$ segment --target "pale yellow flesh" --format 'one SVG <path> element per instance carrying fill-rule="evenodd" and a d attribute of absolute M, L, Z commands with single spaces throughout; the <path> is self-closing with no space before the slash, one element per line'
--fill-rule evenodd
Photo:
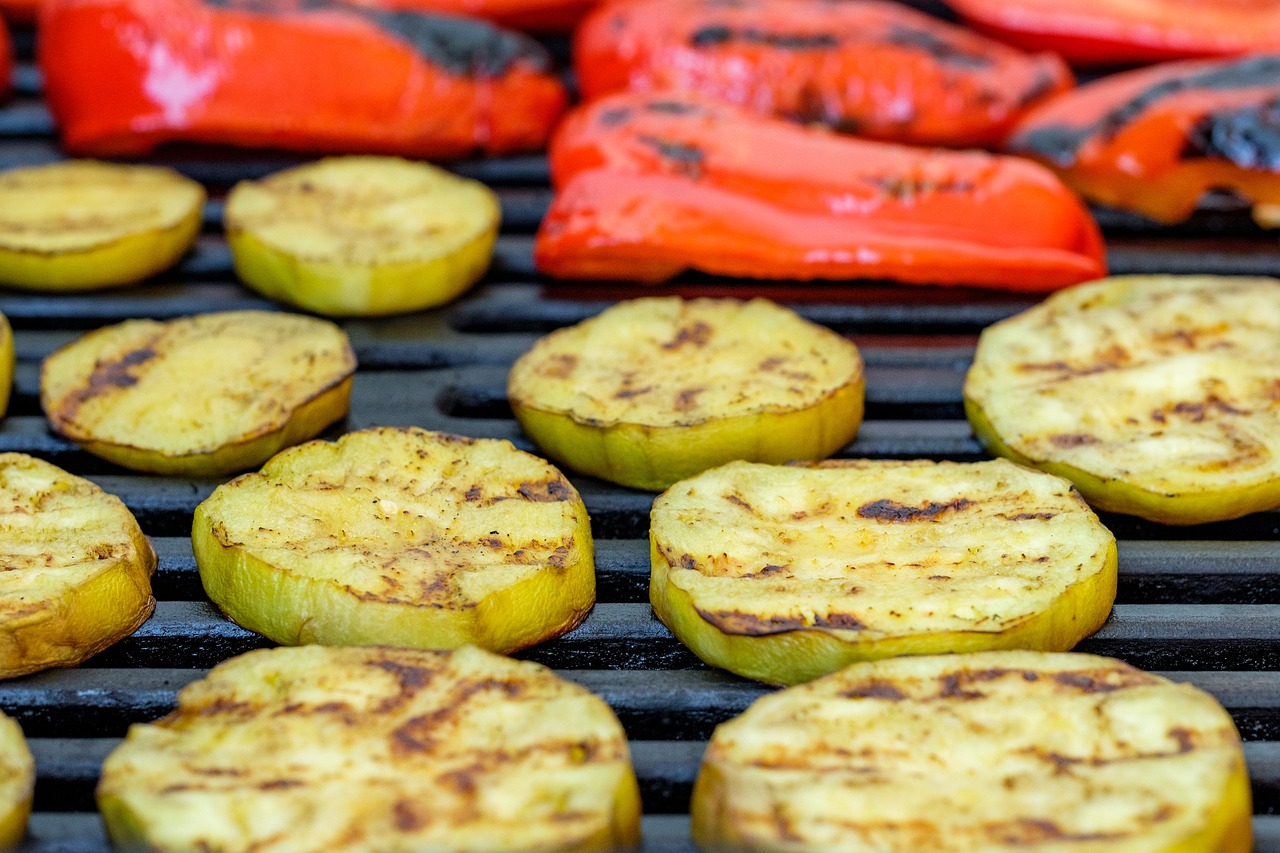
<path fill-rule="evenodd" d="M 20 727 L 13 719 L 0 712 L 0 848 L 8 849 L 18 846 L 25 836 L 27 822 L 31 811 L 35 779 L 34 761 Z"/>
<path fill-rule="evenodd" d="M 627 849 L 638 842 L 640 802 L 623 729 L 605 702 L 535 664 L 512 661 L 468 646 L 451 653 L 399 649 L 302 647 L 251 652 L 228 661 L 180 693 L 178 711 L 152 725 L 133 725 L 125 742 L 107 758 L 98 790 L 99 805 L 113 842 L 159 851 L 254 850 L 263 853 L 303 853 L 340 850 L 416 851 L 573 851 Z"/>
<path fill-rule="evenodd" d="M 157 563 L 154 551 L 130 512 L 121 501 L 93 484 L 42 461 L 22 454 L 0 453 L 0 543 L 4 570 L 0 572 L 0 677 L 8 678 L 56 666 L 74 666 L 133 632 L 151 615 L 154 605 L 149 581 Z"/>
<path fill-rule="evenodd" d="M 587 321 L 544 337 L 512 367 L 507 390 L 513 411 L 524 430 L 553 458 L 579 471 L 632 487 L 660 490 L 677 481 L 734 459 L 768 462 L 825 458 L 852 441 L 861 423 L 865 382 L 861 357 L 852 342 L 767 300 L 682 299 L 644 298 L 622 303 Z"/>
<path fill-rule="evenodd" d="M 694 840 L 710 849 L 919 853 L 1246 853 L 1251 849 L 1250 790 L 1239 738 L 1229 715 L 1208 695 L 1188 685 L 1176 685 L 1113 660 L 1090 656 L 1013 651 L 954 656 L 903 658 L 855 665 L 823 679 L 762 698 L 740 717 L 716 729 L 695 786 L 691 809 Z"/>
<path fill-rule="evenodd" d="M 682 642 L 707 662 L 745 676 L 779 684 L 801 683 L 855 662 L 899 655 L 1023 648 L 1064 652 L 1101 627 L 1115 598 L 1117 570 L 1115 540 L 1067 481 L 1000 460 L 973 464 L 850 460 L 789 467 L 734 462 L 678 484 L 656 499 L 651 516 L 652 570 L 650 596 L 656 614 Z"/>
<path fill-rule="evenodd" d="M 15 169 L 0 173 L 0 284 L 37 290 L 82 290 L 131 284 L 169 268 L 191 247 L 199 233 L 205 192 L 199 184 L 167 168 L 86 161 L 66 161 L 48 165 Z"/>
<path fill-rule="evenodd" d="M 1193 524 L 1227 519 L 1280 506 L 1280 280 L 1213 277 L 1134 276 L 1108 279 L 1059 292 L 1036 307 L 985 330 L 965 384 L 966 408 L 976 434 L 992 452 L 1071 478 L 1092 506 L 1171 524 Z"/>
<path fill-rule="evenodd" d="M 124 466 L 150 472 L 195 475 L 222 475 L 260 464 L 282 448 L 312 437 L 347 413 L 355 358 L 345 333 L 327 320 L 288 314 L 248 311 L 199 315 L 162 323 L 137 319 L 93 332 L 47 357 L 41 369 L 41 402 L 53 428 L 89 451 Z"/>
<path fill-rule="evenodd" d="M 448 302 L 476 283 L 489 266 L 500 222 L 500 206 L 494 193 L 482 184 L 429 165 L 388 157 L 344 157 L 327 159 L 278 173 L 262 180 L 240 182 L 228 197 L 225 213 L 226 230 L 238 275 L 246 284 L 268 296 L 305 309 L 332 316 L 382 315 L 419 310 Z"/>
<path fill-rule="evenodd" d="M 473 439 L 415 429 L 378 428 L 348 434 L 335 443 L 312 442 L 276 456 L 259 473 L 245 475 L 219 488 L 195 511 L 193 547 L 206 593 L 233 620 L 280 643 L 342 645 L 380 644 L 447 649 L 471 642 L 494 651 L 511 652 L 563 633 L 583 621 L 595 598 L 594 556 L 588 516 L 578 493 L 553 466 L 502 441 Z"/>
<path fill-rule="evenodd" d="M 5 415 L 12 390 L 16 361 L 14 342 L 11 327 L 4 315 L 0 313 L 0 416 Z"/>

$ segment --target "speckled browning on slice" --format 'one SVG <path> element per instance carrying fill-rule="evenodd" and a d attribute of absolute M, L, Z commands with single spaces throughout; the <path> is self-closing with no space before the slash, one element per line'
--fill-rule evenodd
<path fill-rule="evenodd" d="M 180 693 L 178 710 L 155 724 L 133 726 L 125 743 L 107 759 L 97 795 L 115 840 L 131 829 L 148 848 L 161 850 L 234 849 L 277 853 L 349 849 L 406 850 L 538 850 L 626 848 L 638 835 L 638 798 L 624 733 L 607 704 L 535 664 L 516 662 L 469 647 L 451 653 L 400 649 L 304 647 L 253 652 L 226 662 Z"/>
<path fill-rule="evenodd" d="M 1119 481 L 1162 496 L 1256 487 L 1280 478 L 1280 281 L 1269 279 L 1154 276 L 1114 278 L 1060 292 L 1039 306 L 984 331 L 965 389 L 967 399 L 978 406 L 1007 447 L 1033 461 L 1068 464 L 1096 477 Z"/>
<path fill-rule="evenodd" d="M 656 426 L 688 425 L 751 414 L 805 409 L 862 379 L 862 362 L 853 343 L 766 300 L 682 299 L 672 297 L 636 299 L 610 308 L 597 317 L 545 337 L 515 363 L 509 381 L 509 396 L 532 409 L 567 414 L 577 422 L 602 427 L 624 422 Z"/>
<path fill-rule="evenodd" d="M 902 658 L 857 665 L 811 683 L 765 697 L 740 717 L 716 729 L 693 800 L 695 837 L 701 844 L 729 843 L 747 849 L 876 851 L 886 853 L 928 850 L 946 853 L 1037 851 L 1108 853 L 1153 853 L 1175 849 L 1248 850 L 1249 797 L 1240 742 L 1229 715 L 1208 695 L 1103 657 L 1016 651 L 953 656 Z M 1236 824 L 1244 826 L 1243 836 L 1224 841 Z M 1199 838 L 1206 846 L 1176 847 Z"/>
<path fill-rule="evenodd" d="M 172 456 L 202 454 L 282 429 L 301 406 L 346 381 L 355 370 L 355 358 L 345 334 L 334 324 L 316 318 L 278 313 L 247 311 L 200 315 L 162 323 L 148 320 L 133 320 L 93 332 L 49 356 L 41 370 L 41 401 L 54 429 L 72 440 L 100 442 L 159 451 Z"/>

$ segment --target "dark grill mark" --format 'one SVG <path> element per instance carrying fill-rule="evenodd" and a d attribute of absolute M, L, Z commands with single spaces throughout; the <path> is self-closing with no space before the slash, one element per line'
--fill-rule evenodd
<path fill-rule="evenodd" d="M 1049 512 L 1023 512 L 1011 515 L 1005 514 L 999 516 L 1009 521 L 1040 520 L 1049 520 L 1055 517 L 1055 513 Z"/>
<path fill-rule="evenodd" d="M 690 35 L 689 42 L 693 47 L 718 47 L 734 41 L 738 41 L 748 44 L 795 51 L 818 50 L 829 50 L 839 47 L 841 42 L 839 37 L 833 33 L 787 33 L 767 32 L 756 28 L 748 27 L 737 31 L 725 25 L 710 25 L 701 28 Z"/>
<path fill-rule="evenodd" d="M 648 102 L 645 107 L 647 111 L 660 114 L 680 116 L 699 114 L 702 110 L 699 105 L 672 100 L 658 100 Z"/>
<path fill-rule="evenodd" d="M 563 479 L 522 483 L 517 490 L 518 494 L 526 500 L 537 502 L 561 502 L 571 500 L 574 495 L 572 487 Z"/>
<path fill-rule="evenodd" d="M 624 107 L 619 107 L 603 110 L 599 115 L 598 122 L 602 127 L 611 128 L 619 126 L 627 122 L 631 115 L 631 109 Z"/>
<path fill-rule="evenodd" d="M 789 632 L 802 629 L 808 626 L 802 618 L 789 616 L 770 616 L 764 617 L 735 610 L 705 611 L 698 609 L 698 613 L 700 617 L 724 633 L 749 636 L 763 636 Z"/>
<path fill-rule="evenodd" d="M 97 363 L 87 380 L 87 384 L 68 395 L 50 415 L 62 423 L 69 423 L 74 421 L 81 407 L 90 400 L 118 389 L 130 388 L 137 384 L 138 378 L 131 373 L 131 369 L 153 360 L 158 353 L 149 345 L 125 353 L 117 359 Z"/>
<path fill-rule="evenodd" d="M 702 177 L 705 153 L 702 149 L 690 144 L 660 138 L 648 135 L 640 135 L 637 140 L 655 150 L 661 158 L 667 161 L 677 173 L 695 179 Z"/>
<path fill-rule="evenodd" d="M 702 394 L 705 389 L 701 388 L 692 388 L 683 390 L 677 395 L 675 406 L 676 410 L 680 412 L 688 412 L 696 408 L 698 396 Z"/>
<path fill-rule="evenodd" d="M 678 349 L 687 343 L 699 348 L 704 347 L 709 341 L 713 330 L 706 323 L 699 321 L 690 326 L 682 326 L 677 332 L 675 338 L 662 344 L 662 348 L 666 350 Z"/>
<path fill-rule="evenodd" d="M 1052 676 L 1059 685 L 1077 689 L 1088 694 L 1104 694 L 1138 686 L 1151 685 L 1159 683 L 1154 677 L 1138 671 L 1104 671 L 1092 674 L 1081 672 L 1059 672 Z"/>
<path fill-rule="evenodd" d="M 857 511 L 859 517 L 881 521 L 900 522 L 933 521 L 947 511 L 962 511 L 975 503 L 968 498 L 957 498 L 945 503 L 927 502 L 921 507 L 908 506 L 888 499 L 877 500 L 860 506 Z"/>
<path fill-rule="evenodd" d="M 1050 443 L 1059 448 L 1066 449 L 1099 443 L 1099 439 L 1095 436 L 1089 434 L 1079 433 L 1073 434 L 1057 434 L 1049 437 Z"/>
<path fill-rule="evenodd" d="M 1246 169 L 1272 171 L 1280 171 L 1280 97 L 1261 104 L 1216 111 L 1201 118 L 1188 134 L 1187 142 L 1181 154 L 1182 159 L 1204 158 L 1224 160 Z"/>
<path fill-rule="evenodd" d="M 895 24 L 887 33 L 886 40 L 891 44 L 924 52 L 941 63 L 967 69 L 984 69 L 991 65 L 990 57 L 967 52 L 954 43 L 934 32 Z"/>
<path fill-rule="evenodd" d="M 639 388 L 625 388 L 613 394 L 615 399 L 628 399 L 643 395 L 653 390 L 653 386 L 647 386 Z"/>
<path fill-rule="evenodd" d="M 736 494 L 723 495 L 725 500 L 746 510 L 753 513 L 754 510 L 751 504 Z"/>
<path fill-rule="evenodd" d="M 886 682 L 873 681 L 858 685 L 840 693 L 842 697 L 854 699 L 861 698 L 867 698 L 882 699 L 890 701 L 902 701 L 906 699 L 906 695 L 895 686 Z"/>
<path fill-rule="evenodd" d="M 842 630 L 866 630 L 866 624 L 850 614 L 838 613 L 830 613 L 824 616 L 815 616 L 814 625 L 818 627 Z"/>

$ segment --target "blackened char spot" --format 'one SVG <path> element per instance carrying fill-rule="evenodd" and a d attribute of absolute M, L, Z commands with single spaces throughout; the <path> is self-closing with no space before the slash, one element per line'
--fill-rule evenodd
<path fill-rule="evenodd" d="M 722 25 L 712 25 L 703 27 L 691 34 L 689 40 L 692 45 L 698 47 L 705 47 L 718 45 L 726 43 L 733 38 L 733 32 L 729 27 Z"/>
<path fill-rule="evenodd" d="M 1066 449 L 1099 443 L 1099 439 L 1095 436 L 1083 433 L 1074 433 L 1070 434 L 1056 434 L 1049 437 L 1049 441 L 1056 447 Z"/>
<path fill-rule="evenodd" d="M 1251 57 L 1215 66 L 1207 71 L 1169 79 L 1156 83 L 1110 110 L 1093 123 L 1079 126 L 1055 124 L 1036 127 L 1019 134 L 1010 141 L 1010 148 L 1015 152 L 1032 153 L 1063 168 L 1075 164 L 1078 149 L 1088 140 L 1096 136 L 1105 142 L 1110 140 L 1148 109 L 1164 99 L 1192 90 L 1227 91 L 1261 87 L 1274 87 L 1280 79 L 1280 55 L 1272 54 Z"/>
<path fill-rule="evenodd" d="M 788 33 L 768 32 L 751 27 L 744 28 L 736 31 L 725 25 L 708 25 L 690 34 L 689 41 L 693 47 L 714 47 L 736 41 L 786 50 L 802 51 L 809 50 L 828 50 L 840 47 L 840 39 L 835 33 Z"/>
<path fill-rule="evenodd" d="M 701 107 L 695 104 L 667 99 L 651 101 L 646 104 L 645 109 L 650 112 L 661 114 L 682 116 L 696 114 L 701 112 Z"/>
<path fill-rule="evenodd" d="M 857 513 L 859 517 L 881 521 L 900 522 L 933 521 L 947 511 L 958 511 L 968 508 L 974 502 L 966 498 L 957 498 L 944 503 L 928 502 L 918 507 L 908 506 L 895 501 L 884 499 L 867 503 L 858 508 Z"/>
<path fill-rule="evenodd" d="M 825 616 L 819 615 L 814 617 L 814 625 L 818 627 L 845 630 L 866 630 L 866 624 L 850 614 L 840 613 L 829 613 Z"/>
<path fill-rule="evenodd" d="M 91 399 L 113 390 L 134 387 L 139 380 L 131 373 L 131 369 L 153 360 L 156 356 L 155 350 L 149 345 L 126 352 L 118 358 L 97 363 L 85 384 L 66 397 L 55 413 L 59 420 L 66 422 L 74 421 L 80 408 Z"/>
<path fill-rule="evenodd" d="M 764 636 L 799 630 L 807 627 L 805 621 L 799 617 L 771 615 L 767 617 L 735 610 L 704 611 L 699 608 L 698 613 L 701 618 L 721 631 L 728 634 L 752 636 Z"/>
<path fill-rule="evenodd" d="M 641 134 L 637 140 L 653 149 L 660 157 L 669 162 L 676 172 L 695 179 L 701 177 L 705 153 L 702 149 L 690 144 Z"/>
<path fill-rule="evenodd" d="M 869 698 L 882 699 L 890 701 L 902 701 L 906 699 L 905 694 L 895 686 L 887 682 L 875 681 L 870 681 L 850 688 L 841 692 L 841 696 L 847 698 Z"/>
<path fill-rule="evenodd" d="M 625 123 L 631 116 L 631 110 L 626 107 L 616 107 L 601 111 L 598 121 L 601 126 L 608 128 L 616 127 Z"/>
<path fill-rule="evenodd" d="M 954 42 L 928 30 L 896 25 L 891 28 L 887 34 L 887 41 L 893 45 L 921 50 L 941 63 L 961 68 L 980 69 L 988 67 L 992 62 L 989 57 L 965 51 Z"/>
<path fill-rule="evenodd" d="M 1246 169 L 1273 171 L 1280 171 L 1280 97 L 1261 104 L 1219 110 L 1202 117 L 1190 131 L 1181 155 L 1183 159 L 1202 158 L 1224 160 Z"/>
<path fill-rule="evenodd" d="M 522 483 L 517 490 L 518 494 L 527 500 L 538 502 L 561 502 L 571 500 L 573 496 L 573 490 L 565 480 L 561 479 Z"/>

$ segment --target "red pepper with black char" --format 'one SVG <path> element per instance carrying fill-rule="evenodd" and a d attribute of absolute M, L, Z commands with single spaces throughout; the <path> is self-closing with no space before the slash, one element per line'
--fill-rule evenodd
<path fill-rule="evenodd" d="M 1253 203 L 1255 216 L 1262 224 L 1279 225 L 1276 205 L 1280 205 L 1280 53 L 1238 59 L 1173 63 L 1107 77 L 1060 98 L 1029 115 L 1010 140 L 1008 150 L 1044 161 L 1085 197 L 1105 205 L 1135 211 L 1164 224 L 1189 218 L 1206 190 L 1229 189 Z"/>
<path fill-rule="evenodd" d="M 1034 291 L 1048 290 L 1105 275 L 1102 239 L 1086 208 L 1048 170 L 1028 161 L 983 153 L 929 150 L 854 139 L 753 114 L 709 100 L 671 94 L 621 94 L 573 111 L 557 132 L 549 152 L 558 193 L 537 237 L 535 255 L 540 270 L 555 277 L 661 282 L 689 269 L 720 275 L 793 280 L 869 278 L 924 284 L 970 285 Z"/>
<path fill-rule="evenodd" d="M 381 153 L 443 160 L 479 152 L 494 155 L 540 149 L 566 104 L 566 95 L 544 50 L 528 37 L 462 18 L 376 10 L 330 0 L 51 0 L 42 13 L 39 49 L 48 98 L 68 151 L 88 155 L 133 156 L 147 153 L 160 143 L 180 140 L 316 152 Z"/>
<path fill-rule="evenodd" d="M 1053 50 L 1077 65 L 1130 64 L 1207 57 L 1221 57 L 1280 50 L 1280 4 L 1274 0 L 947 0 L 954 10 L 973 25 L 1005 41 L 1030 50 Z"/>
<path fill-rule="evenodd" d="M 1059 58 L 1046 54 L 1032 56 L 900 5 L 878 0 L 618 0 L 600 7 L 584 20 L 574 39 L 575 67 L 584 98 L 593 99 L 616 91 L 679 91 L 709 96 L 756 111 L 871 138 L 948 146 L 998 145 L 1027 108 L 1072 85 L 1071 73 Z"/>
<path fill-rule="evenodd" d="M 375 8 L 461 15 L 486 19 L 502 26 L 535 33 L 567 33 L 600 0 L 353 0 L 359 4 Z"/>
<path fill-rule="evenodd" d="M 0 15 L 10 21 L 29 23 L 35 20 L 44 0 L 0 0 Z"/>

